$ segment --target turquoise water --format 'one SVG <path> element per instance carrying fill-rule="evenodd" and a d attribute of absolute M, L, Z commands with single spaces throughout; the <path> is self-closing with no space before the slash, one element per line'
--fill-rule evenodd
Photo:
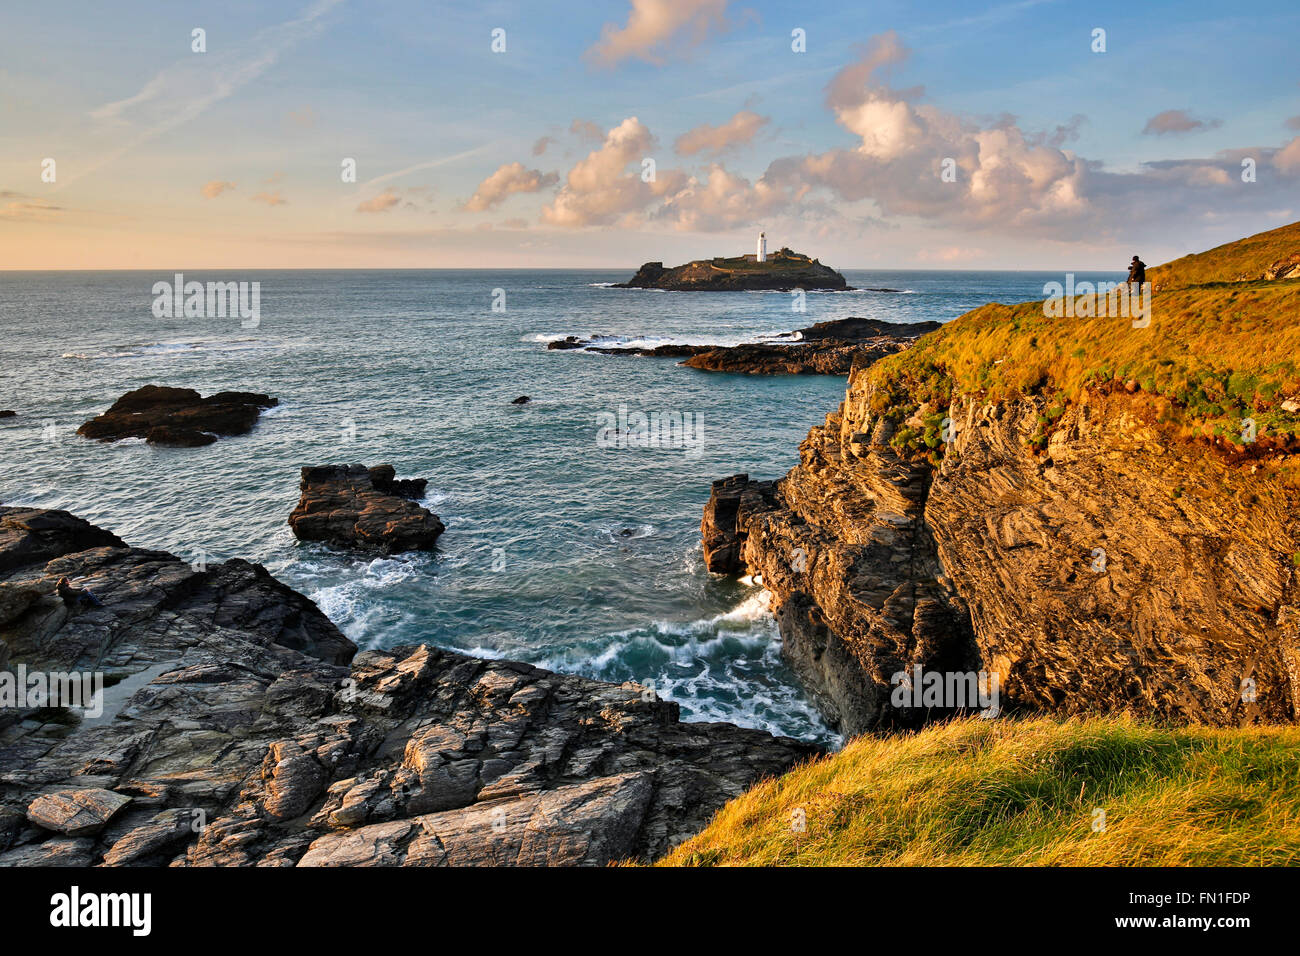
<path fill-rule="evenodd" d="M 518 659 L 607 680 L 651 683 L 693 720 L 720 719 L 809 739 L 832 739 L 779 659 L 779 639 L 758 587 L 709 575 L 702 566 L 698 527 L 711 479 L 740 471 L 775 478 L 797 463 L 799 441 L 843 398 L 843 378 L 723 376 L 681 367 L 670 361 L 545 350 L 545 341 L 566 335 L 602 335 L 617 343 L 737 342 L 851 314 L 900 321 L 946 320 L 985 301 L 1039 298 L 1049 276 L 1027 273 L 845 273 L 852 284 L 906 289 L 906 293 L 810 293 L 800 314 L 785 293 L 684 294 L 608 288 L 628 274 L 595 271 L 187 272 L 186 280 L 261 282 L 261 325 L 244 329 L 236 318 L 154 318 L 152 284 L 173 276 L 156 272 L 0 273 L 0 405 L 20 415 L 0 422 L 0 502 L 68 509 L 138 545 L 217 562 L 235 556 L 257 561 L 312 598 L 358 645 L 372 647 L 424 641 L 481 655 Z M 375 559 L 296 542 L 284 521 L 296 502 L 301 465 L 393 462 L 399 475 L 429 478 L 428 505 L 448 526 L 436 552 Z M 134 440 L 105 446 L 78 438 L 74 429 L 128 390 L 147 384 L 266 392 L 281 399 L 252 433 L 198 449 L 156 449 Z M 630 412 L 694 415 L 701 439 L 687 447 L 601 447 L 598 415 L 618 415 L 621 405 Z M 493 311 L 494 290 L 504 290 L 504 311 Z"/>

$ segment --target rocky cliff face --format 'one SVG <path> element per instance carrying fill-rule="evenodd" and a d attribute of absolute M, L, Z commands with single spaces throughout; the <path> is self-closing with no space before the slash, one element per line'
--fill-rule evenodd
<path fill-rule="evenodd" d="M 852 374 L 845 402 L 801 444 L 801 463 L 769 491 L 741 476 L 716 488 L 703 528 L 711 570 L 761 573 L 780 623 L 786 654 L 830 718 L 848 733 L 915 724 L 936 714 L 891 705 L 892 675 L 919 665 L 935 672 L 980 670 L 998 674 L 1002 706 L 1058 715 L 1129 712 L 1163 720 L 1223 725 L 1297 720 L 1300 703 L 1300 597 L 1296 589 L 1300 544 L 1295 491 L 1275 477 L 1272 462 L 1241 462 L 1173 436 L 1134 395 L 1090 393 L 1056 420 L 1041 452 L 1029 443 L 1042 430 L 1042 400 L 1030 398 L 995 406 L 959 399 L 948 413 L 956 429 L 939 466 L 891 447 L 896 428 L 864 368 Z"/>
<path fill-rule="evenodd" d="M 630 857 L 653 858 L 699 830 L 722 804 L 765 776 L 780 774 L 815 751 L 807 745 L 724 724 L 681 724 L 676 706 L 635 685 L 610 685 L 505 661 L 484 661 L 419 645 L 360 653 L 309 600 L 276 581 L 262 567 L 237 560 L 199 570 L 166 553 L 137 549 L 65 512 L 0 507 L 0 865 L 303 865 L 598 864 Z M 15 697 L 17 679 L 63 672 L 100 673 L 106 683 L 99 715 L 64 700 Z M 62 575 L 91 592 L 97 602 L 64 601 L 52 591 Z"/>

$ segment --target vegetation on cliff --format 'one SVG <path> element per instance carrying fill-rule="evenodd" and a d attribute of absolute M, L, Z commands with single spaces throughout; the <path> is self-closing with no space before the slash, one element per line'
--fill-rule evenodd
<path fill-rule="evenodd" d="M 1161 288 L 1154 294 L 1150 326 L 1135 328 L 1130 318 L 1111 316 L 1049 318 L 1042 302 L 984 305 L 924 337 L 912 348 L 863 371 L 877 386 L 875 409 L 902 421 L 919 412 L 926 426 L 900 429 L 895 446 L 941 455 L 936 426 L 956 394 L 971 395 L 994 402 L 1036 395 L 1043 400 L 1043 428 L 1037 443 L 1041 448 L 1054 420 L 1087 389 L 1135 393 L 1153 421 L 1170 426 L 1180 437 L 1209 439 L 1228 451 L 1255 457 L 1300 449 L 1300 283 L 1284 280 L 1223 281 L 1240 272 L 1263 272 L 1272 261 L 1300 249 L 1300 223 L 1153 269 Z M 1210 284 L 1186 284 L 1203 278 Z M 1248 420 L 1255 425 L 1251 442 Z"/>
<path fill-rule="evenodd" d="M 661 865 L 1294 865 L 1300 861 L 1300 728 L 1164 728 L 1128 719 L 992 721 L 973 718 L 936 725 L 915 734 L 856 738 L 844 750 L 756 787 L 721 810 L 707 829 L 663 859 Z"/>

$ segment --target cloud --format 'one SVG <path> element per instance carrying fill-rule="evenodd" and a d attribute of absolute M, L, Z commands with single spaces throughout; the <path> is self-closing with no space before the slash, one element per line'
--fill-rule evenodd
<path fill-rule="evenodd" d="M 675 150 L 682 155 L 693 155 L 702 151 L 717 155 L 733 147 L 750 143 L 761 128 L 769 123 L 770 119 L 749 110 L 742 110 L 721 125 L 702 124 L 679 136 L 675 142 Z"/>
<path fill-rule="evenodd" d="M 273 192 L 264 191 L 250 197 L 250 201 L 260 202 L 269 206 L 274 207 L 287 204 L 288 200 L 284 199 L 281 194 L 280 189 Z"/>
<path fill-rule="evenodd" d="M 1162 135 L 1182 133 L 1200 130 L 1216 128 L 1222 125 L 1222 120 L 1213 119 L 1206 121 L 1193 118 L 1187 111 L 1175 109 L 1161 112 L 1150 118 L 1141 132 L 1145 135 Z"/>
<path fill-rule="evenodd" d="M 512 194 L 535 192 L 558 183 L 558 174 L 552 173 L 544 174 L 535 169 L 527 169 L 521 162 L 514 162 L 500 167 L 480 184 L 473 196 L 465 203 L 463 208 L 469 211 L 485 211 L 502 202 Z"/>
<path fill-rule="evenodd" d="M 603 130 L 598 124 L 588 120 L 574 119 L 570 126 L 570 133 L 579 137 L 597 142 L 603 141 L 605 134 Z"/>
<path fill-rule="evenodd" d="M 629 58 L 637 58 L 653 64 L 663 64 L 670 53 L 685 47 L 693 47 L 704 41 L 710 33 L 725 31 L 729 25 L 725 16 L 727 0 L 632 0 L 627 22 L 622 28 L 612 22 L 604 25 L 598 42 L 583 54 L 590 62 L 603 67 L 612 67 Z"/>
<path fill-rule="evenodd" d="M 532 148 L 532 155 L 539 156 L 545 153 L 548 147 L 556 142 L 553 137 L 547 135 L 539 138 L 534 144 Z"/>
<path fill-rule="evenodd" d="M 15 200 L 0 206 L 0 220 L 13 221 L 50 221 L 56 219 L 65 211 L 64 207 L 59 206 L 42 199 L 23 199 L 19 193 L 5 191 L 0 194 L 0 198 L 21 197 Z"/>
<path fill-rule="evenodd" d="M 214 199 L 226 191 L 236 189 L 236 183 L 227 181 L 213 180 L 203 185 L 200 190 L 203 197 L 209 199 Z"/>
<path fill-rule="evenodd" d="M 360 202 L 356 208 L 356 212 L 373 213 L 386 212 L 398 205 L 401 200 L 400 195 L 392 189 L 386 189 L 385 191 L 369 199 Z"/>
<path fill-rule="evenodd" d="M 693 177 L 665 201 L 657 218 L 669 221 L 679 230 L 712 232 L 723 231 L 747 225 L 789 209 L 795 201 L 795 196 L 764 178 L 755 183 L 716 164 L 710 167 L 704 181 Z"/>
<path fill-rule="evenodd" d="M 564 185 L 551 204 L 542 209 L 542 221 L 548 224 L 568 228 L 614 223 L 641 214 L 650 203 L 672 195 L 686 185 L 688 177 L 682 171 L 657 169 L 654 179 L 648 183 L 643 177 L 643 160 L 649 157 L 655 142 L 647 127 L 636 117 L 630 117 L 607 133 L 601 146 L 576 164 L 567 174 Z M 633 164 L 635 168 L 629 172 L 628 167 Z"/>
<path fill-rule="evenodd" d="M 1272 156 L 1272 165 L 1280 171 L 1288 175 L 1300 172 L 1300 137 L 1295 137 Z"/>
<path fill-rule="evenodd" d="M 1288 118 L 1285 122 L 1286 127 L 1293 130 L 1300 130 L 1300 115 L 1299 115 Z"/>
<path fill-rule="evenodd" d="M 308 129 L 312 128 L 317 124 L 318 118 L 316 113 L 310 105 L 306 105 L 301 110 L 291 111 L 286 116 L 288 123 L 292 126 L 303 129 Z"/>

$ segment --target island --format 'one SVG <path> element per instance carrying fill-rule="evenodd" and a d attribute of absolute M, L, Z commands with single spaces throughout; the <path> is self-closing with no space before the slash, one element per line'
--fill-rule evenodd
<path fill-rule="evenodd" d="M 616 284 L 615 288 L 638 288 L 677 291 L 751 291 L 830 290 L 847 291 L 851 289 L 842 275 L 819 261 L 784 247 L 772 255 L 766 255 L 766 234 L 760 234 L 757 253 L 727 258 L 723 257 L 693 261 L 677 267 L 665 268 L 662 262 L 646 262 L 628 282 Z"/>

